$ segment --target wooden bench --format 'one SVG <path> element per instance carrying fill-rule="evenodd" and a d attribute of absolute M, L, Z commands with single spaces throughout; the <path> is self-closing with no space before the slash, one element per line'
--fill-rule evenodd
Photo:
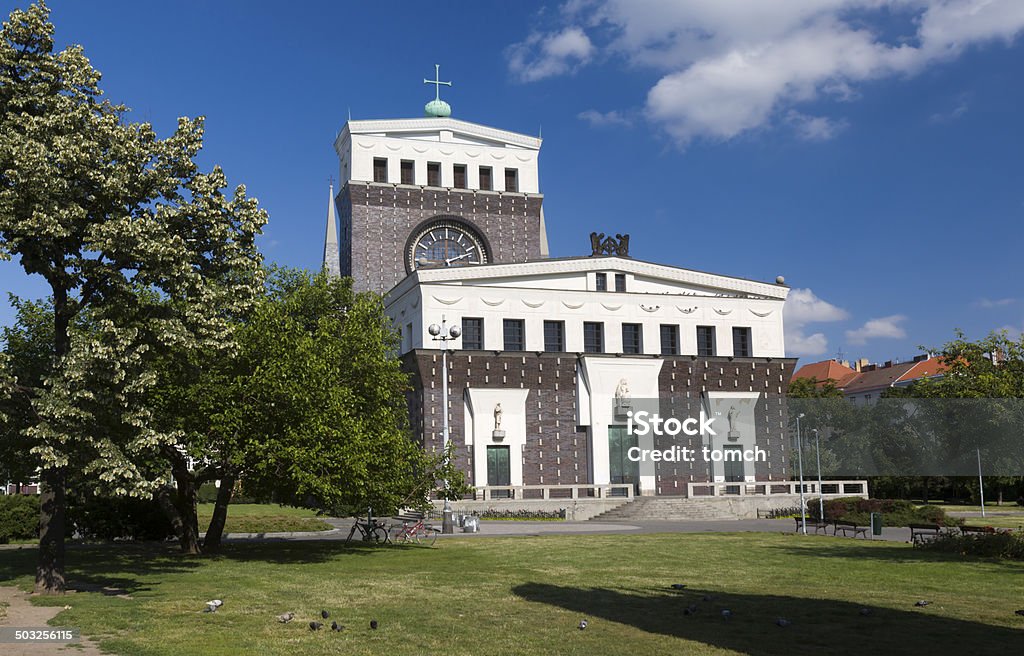
<path fill-rule="evenodd" d="M 971 534 L 979 535 L 980 534 L 992 534 L 996 533 L 995 528 L 988 526 L 974 526 L 960 525 L 961 534 L 965 536 Z"/>
<path fill-rule="evenodd" d="M 813 527 L 816 535 L 819 530 L 827 535 L 827 530 L 828 524 L 819 520 L 808 517 L 806 521 L 808 528 Z M 801 532 L 802 525 L 804 521 L 801 517 L 794 517 L 796 526 L 795 531 L 797 532 Z"/>
<path fill-rule="evenodd" d="M 911 532 L 911 542 L 916 545 L 924 542 L 928 539 L 934 539 L 939 535 L 941 528 L 938 524 L 909 524 L 908 526 Z"/>
<path fill-rule="evenodd" d="M 855 539 L 859 535 L 863 535 L 867 539 L 867 533 L 868 527 L 858 525 L 852 522 L 844 521 L 835 521 L 833 536 L 837 535 L 839 531 L 843 531 L 845 537 L 852 531 Z"/>

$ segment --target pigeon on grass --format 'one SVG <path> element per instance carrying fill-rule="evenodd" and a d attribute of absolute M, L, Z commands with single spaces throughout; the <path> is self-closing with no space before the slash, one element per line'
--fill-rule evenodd
<path fill-rule="evenodd" d="M 672 584 L 671 583 L 671 588 L 677 590 L 682 590 L 686 588 L 687 586 L 686 584 L 676 583 Z"/>
<path fill-rule="evenodd" d="M 311 631 L 318 631 L 324 625 L 320 622 L 316 621 L 311 621 L 308 625 Z"/>
<path fill-rule="evenodd" d="M 873 613 L 872 609 L 864 607 L 865 608 L 860 608 L 859 611 L 860 615 L 864 616 L 868 616 L 872 614 Z"/>
<path fill-rule="evenodd" d="M 330 617 L 330 613 L 326 610 L 321 610 L 320 614 L 322 618 L 326 620 Z"/>
<path fill-rule="evenodd" d="M 778 626 L 783 628 L 787 627 L 791 625 L 791 621 L 788 620 L 784 618 L 778 618 L 775 623 Z"/>
<path fill-rule="evenodd" d="M 725 619 L 730 619 L 732 615 L 732 611 L 728 609 L 723 609 L 721 612 L 722 617 Z"/>
<path fill-rule="evenodd" d="M 294 612 L 287 612 L 277 616 L 277 620 L 281 623 L 288 623 L 294 619 Z"/>
<path fill-rule="evenodd" d="M 916 607 L 923 607 L 927 606 L 931 604 L 931 602 L 926 600 L 919 600 L 913 605 Z"/>
<path fill-rule="evenodd" d="M 378 621 L 376 620 L 371 620 L 370 623 L 370 628 L 375 631 L 378 627 Z"/>
<path fill-rule="evenodd" d="M 1015 611 L 1015 614 L 1019 616 L 1024 616 L 1024 609 L 1020 609 Z"/>
<path fill-rule="evenodd" d="M 586 629 L 588 625 L 588 623 L 586 619 L 579 621 L 578 629 L 582 630 Z"/>
<path fill-rule="evenodd" d="M 202 612 L 207 613 L 213 613 L 217 611 L 223 605 L 223 601 L 219 599 L 214 599 L 206 602 L 205 607 Z"/>
<path fill-rule="evenodd" d="M 332 621 L 331 628 L 332 631 L 338 632 L 343 631 L 345 627 L 343 625 L 339 625 L 336 621 Z"/>

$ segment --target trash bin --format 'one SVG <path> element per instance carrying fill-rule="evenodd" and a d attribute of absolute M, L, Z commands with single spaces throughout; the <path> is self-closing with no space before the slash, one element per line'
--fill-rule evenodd
<path fill-rule="evenodd" d="M 881 513 L 876 512 L 872 512 L 870 515 L 871 531 L 873 536 L 882 536 L 882 517 Z"/>
<path fill-rule="evenodd" d="M 473 533 L 478 532 L 479 528 L 479 518 L 475 516 L 464 516 L 463 521 L 463 532 L 468 533 Z"/>

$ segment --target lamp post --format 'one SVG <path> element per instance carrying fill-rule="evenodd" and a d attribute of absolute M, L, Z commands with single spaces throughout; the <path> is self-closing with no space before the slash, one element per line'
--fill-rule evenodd
<path fill-rule="evenodd" d="M 802 463 L 802 446 L 800 428 L 800 419 L 806 415 L 802 413 L 796 417 L 797 446 L 799 470 L 800 498 L 802 525 L 802 531 L 805 536 L 807 534 L 806 525 L 806 511 L 804 493 L 804 481 Z"/>
<path fill-rule="evenodd" d="M 443 416 L 442 443 L 446 466 L 448 463 L 449 424 L 448 401 L 448 380 L 447 359 L 448 341 L 459 338 L 462 330 L 457 326 L 452 326 L 446 330 L 447 326 L 445 316 L 442 315 L 442 325 L 432 324 L 428 327 L 428 331 L 434 341 L 440 341 L 443 350 L 442 361 L 442 396 Z M 448 493 L 448 482 L 447 478 L 443 481 L 445 494 L 442 519 L 442 533 L 451 535 L 454 531 L 452 510 Z"/>
<path fill-rule="evenodd" d="M 811 429 L 815 436 L 817 469 L 818 482 L 819 504 L 819 521 L 824 522 L 823 496 L 822 479 L 820 460 L 820 451 L 819 430 L 816 428 Z"/>

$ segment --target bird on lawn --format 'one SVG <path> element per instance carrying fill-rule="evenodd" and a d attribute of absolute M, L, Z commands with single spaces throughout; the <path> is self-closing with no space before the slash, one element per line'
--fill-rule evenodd
<path fill-rule="evenodd" d="M 1020 609 L 1015 611 L 1015 614 L 1020 616 L 1024 616 L 1024 609 Z"/>
<path fill-rule="evenodd" d="M 691 615 L 696 614 L 698 609 L 696 605 L 691 605 L 684 609 L 684 615 Z"/>
<path fill-rule="evenodd" d="M 780 627 L 787 627 L 791 625 L 790 621 L 784 618 L 778 618 L 776 621 L 776 625 Z"/>
<path fill-rule="evenodd" d="M 721 612 L 722 617 L 726 619 L 730 619 L 732 615 L 732 611 L 728 609 L 723 609 Z"/>
<path fill-rule="evenodd" d="M 861 616 L 866 616 L 871 615 L 873 611 L 869 608 L 860 608 L 859 612 Z"/>
<path fill-rule="evenodd" d="M 578 629 L 582 630 L 586 629 L 588 625 L 588 623 L 586 619 L 579 621 Z"/>
<path fill-rule="evenodd" d="M 311 631 L 318 631 L 324 625 L 320 622 L 314 621 L 310 621 L 308 625 Z"/>
<path fill-rule="evenodd" d="M 214 599 L 206 602 L 204 610 L 201 612 L 210 613 L 215 612 L 222 606 L 224 602 L 219 599 Z"/>
<path fill-rule="evenodd" d="M 323 619 L 327 619 L 330 617 L 330 613 L 326 610 L 321 610 L 320 614 Z"/>
<path fill-rule="evenodd" d="M 671 585 L 671 588 L 678 590 L 682 590 L 686 588 L 686 584 L 676 583 L 675 583 Z"/>
<path fill-rule="evenodd" d="M 277 620 L 281 623 L 288 623 L 294 619 L 294 612 L 287 612 L 277 616 Z"/>
<path fill-rule="evenodd" d="M 925 600 L 920 600 L 915 603 L 915 607 L 924 607 L 928 605 L 932 602 Z"/>
<path fill-rule="evenodd" d="M 378 621 L 376 620 L 371 620 L 370 623 L 370 628 L 375 631 L 378 627 Z"/>
<path fill-rule="evenodd" d="M 339 632 L 345 629 L 343 625 L 339 625 L 336 621 L 332 621 L 331 628 L 332 632 L 333 631 Z"/>

